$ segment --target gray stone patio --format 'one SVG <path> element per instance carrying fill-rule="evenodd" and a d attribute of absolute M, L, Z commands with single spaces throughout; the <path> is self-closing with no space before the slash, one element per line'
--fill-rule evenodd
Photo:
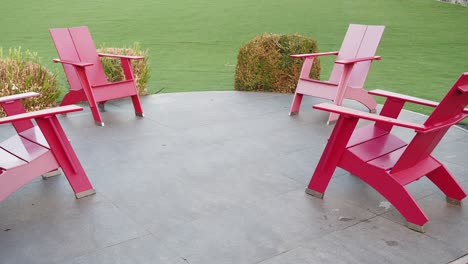
<path fill-rule="evenodd" d="M 97 193 L 93 196 L 75 200 L 71 189 L 63 175 L 45 180 L 39 178 L 25 186 L 0 204 L 0 264 L 19 263 L 85 263 L 228 264 L 394 263 L 448 263 L 468 253 L 468 201 L 461 208 L 447 205 L 441 192 L 425 178 L 408 186 L 430 219 L 426 233 L 421 234 L 404 227 L 404 220 L 382 196 L 355 177 L 342 170 L 337 170 L 323 200 L 306 195 L 304 191 L 333 127 L 324 125 L 328 114 L 310 109 L 319 99 L 305 98 L 299 116 L 287 116 L 292 95 L 231 92 L 202 92 L 154 95 L 142 98 L 146 117 L 138 118 L 133 115 L 131 103 L 127 100 L 109 103 L 103 116 L 106 127 L 95 127 L 88 109 L 83 112 L 59 117 Z M 433 154 L 444 161 L 464 187 L 468 191 L 468 133 L 454 126 Z M 14 133 L 10 127 L 0 125 L 0 140 Z M 405 111 L 403 118 L 420 122 L 425 117 Z M 413 131 L 398 129 L 399 134 L 408 140 L 412 137 Z"/>

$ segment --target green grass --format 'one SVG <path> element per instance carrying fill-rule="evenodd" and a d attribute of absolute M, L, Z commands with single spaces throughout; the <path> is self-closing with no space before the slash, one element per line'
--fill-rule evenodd
<path fill-rule="evenodd" d="M 382 88 L 438 101 L 460 74 L 468 69 L 468 8 L 429 0 L 358 0 L 348 1 L 326 0 L 216 0 L 142 0 L 138 1 L 108 0 L 83 0 L 79 1 L 61 0 L 35 1 L 17 0 L 2 0 L 0 12 L 0 46 L 6 48 L 19 46 L 38 52 L 50 69 L 59 69 L 62 82 L 66 86 L 60 66 L 50 62 L 56 53 L 47 28 L 88 25 L 98 48 L 103 42 L 107 46 L 129 46 L 135 41 L 140 41 L 142 48 L 150 49 L 150 62 L 152 66 L 152 75 L 149 86 L 150 93 L 164 88 L 163 92 L 218 90 L 233 90 L 234 71 L 238 49 L 252 38 L 265 32 L 274 33 L 297 33 L 316 39 L 321 51 L 331 51 L 339 48 L 349 23 L 380 24 L 387 26 L 378 51 L 384 59 L 373 64 L 367 83 L 367 88 Z M 326 61 L 321 76 L 328 76 L 330 61 Z M 422 111 L 419 107 L 410 109 Z"/>

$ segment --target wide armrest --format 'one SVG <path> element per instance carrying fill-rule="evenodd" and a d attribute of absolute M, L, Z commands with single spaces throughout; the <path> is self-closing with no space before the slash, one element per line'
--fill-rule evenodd
<path fill-rule="evenodd" d="M 427 128 L 424 132 L 426 133 L 441 129 L 450 127 L 460 122 L 466 118 L 468 117 L 468 115 L 467 113 L 463 113 L 458 115 L 457 115 L 449 119 Z"/>
<path fill-rule="evenodd" d="M 52 108 L 40 110 L 32 112 L 23 113 L 6 117 L 2 118 L 0 118 L 0 124 L 9 123 L 16 121 L 27 120 L 27 119 L 38 118 L 55 115 L 62 114 L 70 112 L 82 111 L 83 109 L 84 108 L 74 105 L 66 105 L 68 106 L 63 106 Z"/>
<path fill-rule="evenodd" d="M 378 122 L 414 129 L 418 131 L 423 131 L 427 129 L 424 125 L 422 125 L 415 123 L 378 115 L 360 111 L 328 103 L 321 103 L 313 106 L 313 108 L 339 114 L 345 116 L 349 116 L 357 118 L 361 118 L 367 120 Z"/>
<path fill-rule="evenodd" d="M 412 103 L 426 106 L 431 107 L 436 107 L 440 104 L 437 102 L 406 95 L 388 91 L 379 89 L 375 89 L 375 90 L 368 91 L 369 94 L 388 98 L 401 100 Z M 468 114 L 468 108 L 465 108 L 463 112 Z"/>
<path fill-rule="evenodd" d="M 12 95 L 8 96 L 0 97 L 0 103 L 2 103 L 14 101 L 20 100 L 26 98 L 35 97 L 40 96 L 40 94 L 35 92 L 26 92 L 28 93 L 24 93 Z"/>
<path fill-rule="evenodd" d="M 340 52 L 337 51 L 333 51 L 335 52 L 327 52 L 319 53 L 301 54 L 296 54 L 290 55 L 290 57 L 295 58 L 305 58 L 316 57 L 323 56 L 336 55 Z"/>
<path fill-rule="evenodd" d="M 374 57 L 369 57 L 359 58 L 351 59 L 339 60 L 335 61 L 335 63 L 340 64 L 352 64 L 365 61 L 374 60 L 381 60 L 381 56 L 372 56 Z"/>
<path fill-rule="evenodd" d="M 83 62 L 75 62 L 63 60 L 58 59 L 54 59 L 53 61 L 54 63 L 58 63 L 67 64 L 80 67 L 85 67 L 94 65 L 93 63 Z"/>
<path fill-rule="evenodd" d="M 402 100 L 404 101 L 431 107 L 437 107 L 439 103 L 437 102 L 432 101 L 402 94 L 397 93 L 383 90 L 379 89 L 375 89 L 375 90 L 368 91 L 369 94 L 388 98 Z"/>
<path fill-rule="evenodd" d="M 136 56 L 120 55 L 104 53 L 98 53 L 98 56 L 101 57 L 119 58 L 124 58 L 129 59 L 140 60 L 144 59 L 144 56 Z"/>

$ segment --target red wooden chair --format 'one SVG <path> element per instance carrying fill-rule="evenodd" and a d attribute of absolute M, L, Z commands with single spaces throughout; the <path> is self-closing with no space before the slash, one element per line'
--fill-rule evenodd
<path fill-rule="evenodd" d="M 65 96 L 61 104 L 62 106 L 72 104 L 83 101 L 88 101 L 92 114 L 96 124 L 103 126 L 104 124 L 98 108 L 98 103 L 103 104 L 109 100 L 127 97 L 131 97 L 136 115 L 143 117 L 143 111 L 134 79 L 131 64 L 131 60 L 139 60 L 145 58 L 140 56 L 129 56 L 97 53 L 92 39 L 87 27 L 83 26 L 82 27 L 64 28 L 58 28 L 49 30 L 60 58 L 53 61 L 62 63 L 67 78 L 70 86 L 70 90 Z M 110 83 L 107 79 L 99 57 L 108 57 L 120 59 L 126 80 Z"/>
<path fill-rule="evenodd" d="M 343 42 L 339 51 L 331 52 L 307 54 L 291 55 L 294 58 L 303 58 L 304 60 L 294 97 L 290 111 L 290 115 L 298 114 L 303 95 L 307 95 L 332 100 L 337 105 L 341 105 L 344 98 L 358 101 L 367 107 L 371 111 L 375 111 L 376 103 L 374 99 L 367 92 L 364 88 L 364 84 L 370 67 L 373 60 L 380 60 L 381 56 L 374 56 L 378 46 L 384 30 L 385 26 L 373 26 L 350 24 Z M 313 63 L 316 57 L 329 55 L 338 55 L 328 81 L 311 80 L 309 76 Z M 336 120 L 338 115 L 331 113 L 327 124 Z"/>
<path fill-rule="evenodd" d="M 61 168 L 66 176 L 75 194 L 76 198 L 87 196 L 95 193 L 77 157 L 58 120 L 56 115 L 70 112 L 81 111 L 82 108 L 74 105 L 64 106 L 27 113 L 21 103 L 21 99 L 40 95 L 36 93 L 26 93 L 12 96 L 0 97 L 0 104 L 8 116 L 0 119 L 0 124 L 11 123 L 16 130 L 17 134 L 0 143 L 0 202 L 7 198 L 9 195 L 33 179 L 52 171 Z M 35 119 L 37 126 L 33 125 L 32 119 Z"/>
<path fill-rule="evenodd" d="M 327 103 L 318 104 L 313 108 L 339 114 L 340 116 L 316 168 L 306 192 L 312 195 L 322 198 L 336 167 L 340 167 L 358 177 L 382 194 L 407 220 L 409 228 L 422 232 L 424 224 L 428 221 L 427 217 L 404 186 L 426 175 L 447 197 L 447 201 L 459 205 L 466 194 L 457 182 L 441 162 L 431 155 L 431 153 L 451 126 L 468 117 L 468 109 L 464 109 L 468 103 L 468 74 L 464 72 L 440 103 L 380 90 L 369 91 L 370 94 L 387 97 L 380 115 L 371 114 Z M 396 119 L 406 102 L 414 103 L 436 108 L 423 125 Z M 415 135 L 409 144 L 403 141 L 390 132 L 393 126 L 398 126 L 415 130 Z M 359 119 L 371 120 L 376 123 L 361 128 L 355 129 Z"/>

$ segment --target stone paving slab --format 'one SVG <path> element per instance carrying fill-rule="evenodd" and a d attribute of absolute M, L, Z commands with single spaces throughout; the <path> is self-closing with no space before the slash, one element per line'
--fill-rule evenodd
<path fill-rule="evenodd" d="M 352 175 L 340 169 L 336 171 L 323 200 L 306 195 L 304 191 L 333 127 L 325 125 L 327 114 L 310 108 L 321 100 L 305 97 L 299 116 L 288 117 L 292 95 L 234 92 L 198 92 L 154 95 L 141 98 L 146 118 L 134 117 L 130 100 L 109 101 L 103 114 L 105 127 L 95 126 L 88 108 L 81 112 L 58 117 L 98 194 L 76 201 L 64 176 L 53 177 L 47 180 L 35 179 L 0 204 L 0 263 L 55 263 L 60 264 L 105 263 L 219 264 L 401 263 L 448 263 L 468 253 L 468 217 L 466 203 L 460 208 L 448 206 L 439 190 L 425 178 L 407 186 L 431 220 L 424 235 L 405 228 L 402 217 L 382 196 Z M 468 133 L 464 130 L 453 127 L 433 154 L 444 162 L 464 187 L 468 190 L 468 168 L 466 164 L 466 150 L 468 146 Z M 424 120 L 425 116 L 405 111 L 401 118 L 417 122 Z M 11 127 L 0 124 L 0 140 L 13 134 Z M 397 129 L 402 138 L 411 139 L 413 131 Z M 353 107 L 361 106 L 346 102 Z"/>

